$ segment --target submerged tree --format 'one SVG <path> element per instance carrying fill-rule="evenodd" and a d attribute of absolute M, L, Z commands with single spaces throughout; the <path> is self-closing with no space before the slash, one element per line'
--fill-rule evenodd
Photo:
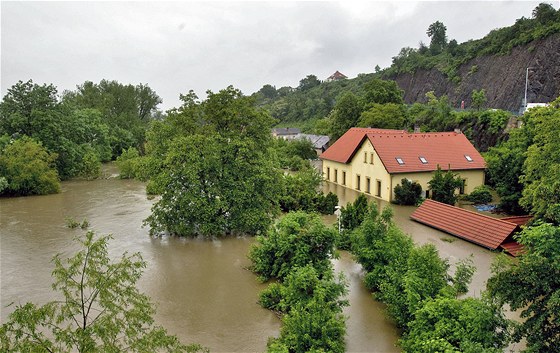
<path fill-rule="evenodd" d="M 182 236 L 217 236 L 233 234 L 257 234 L 265 232 L 275 215 L 279 211 L 278 202 L 281 186 L 281 175 L 274 156 L 271 152 L 272 140 L 270 132 L 272 118 L 265 112 L 254 107 L 252 98 L 244 96 L 239 90 L 229 87 L 217 93 L 209 92 L 206 101 L 197 102 L 195 96 L 184 96 L 184 105 L 179 110 L 170 113 L 166 120 L 153 126 L 148 142 L 151 158 L 158 163 L 153 176 L 154 188 L 162 193 L 161 199 L 152 207 L 152 214 L 146 221 L 152 233 L 165 231 Z"/>
<path fill-rule="evenodd" d="M 60 191 L 60 185 L 57 172 L 54 168 L 54 162 L 56 159 L 56 154 L 50 153 L 39 143 L 31 138 L 25 136 L 17 140 L 9 142 L 3 149 L 0 144 L 0 174 L 4 180 L 4 188 L 0 189 L 0 195 L 3 193 L 11 195 L 27 195 L 56 193 Z"/>
<path fill-rule="evenodd" d="M 58 255 L 54 257 L 55 268 L 52 274 L 54 278 L 53 289 L 60 293 L 62 300 L 49 302 L 41 306 L 31 303 L 19 306 L 10 315 L 6 323 L 0 327 L 0 351 L 7 352 L 182 352 L 198 352 L 207 350 L 196 344 L 185 346 L 174 336 L 168 335 L 164 328 L 155 324 L 153 317 L 155 310 L 148 296 L 139 292 L 136 285 L 146 265 L 139 254 L 129 255 L 125 253 L 119 261 L 113 262 L 108 256 L 108 242 L 110 236 L 96 237 L 93 231 L 89 231 L 84 237 L 79 239 L 82 249 L 71 258 L 63 259 Z"/>

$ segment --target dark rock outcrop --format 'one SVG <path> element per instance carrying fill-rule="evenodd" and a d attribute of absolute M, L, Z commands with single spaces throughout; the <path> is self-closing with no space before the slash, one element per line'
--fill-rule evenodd
<path fill-rule="evenodd" d="M 454 107 L 460 107 L 462 100 L 468 108 L 471 102 L 471 94 L 473 90 L 486 89 L 487 108 L 497 108 L 517 112 L 521 107 L 525 92 L 526 70 L 530 67 L 527 94 L 529 103 L 550 102 L 560 95 L 560 34 L 556 34 L 544 39 L 534 41 L 526 45 L 513 48 L 509 55 L 497 55 L 477 57 L 459 67 L 457 75 L 460 79 L 459 83 L 454 82 L 435 68 L 430 70 L 419 70 L 412 74 L 400 74 L 393 78 L 405 93 L 404 98 L 407 103 L 426 102 L 425 94 L 430 91 L 434 91 L 437 96 L 447 95 Z"/>

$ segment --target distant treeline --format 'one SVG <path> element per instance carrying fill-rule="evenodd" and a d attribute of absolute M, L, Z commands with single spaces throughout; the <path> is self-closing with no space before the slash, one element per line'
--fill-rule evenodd
<path fill-rule="evenodd" d="M 143 150 L 146 129 L 149 121 L 157 115 L 156 107 L 162 100 L 148 85 L 126 85 L 113 81 L 103 80 L 97 84 L 89 81 L 77 87 L 76 91 L 66 91 L 60 96 L 55 86 L 51 84 L 39 85 L 30 80 L 26 82 L 20 81 L 11 87 L 0 103 L 0 188 L 0 195 L 22 195 L 51 193 L 59 191 L 59 181 L 75 177 L 91 179 L 99 176 L 101 163 L 116 158 L 123 150 L 133 147 Z"/>

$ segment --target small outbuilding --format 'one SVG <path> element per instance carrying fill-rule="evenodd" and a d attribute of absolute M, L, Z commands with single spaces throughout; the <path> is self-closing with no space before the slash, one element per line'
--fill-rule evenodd
<path fill-rule="evenodd" d="M 500 248 L 515 256 L 521 253 L 523 250 L 522 246 L 513 239 L 513 234 L 520 230 L 520 226 L 526 223 L 531 217 L 527 216 L 498 219 L 457 207 L 438 202 L 427 198 L 411 215 L 411 219 L 437 229 L 492 250 Z"/>

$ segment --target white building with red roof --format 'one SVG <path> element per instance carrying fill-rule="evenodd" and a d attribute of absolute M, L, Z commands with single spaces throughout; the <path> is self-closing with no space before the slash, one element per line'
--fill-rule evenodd
<path fill-rule="evenodd" d="M 392 130 L 365 128 L 351 128 L 320 156 L 323 162 L 323 175 L 325 180 L 348 187 L 387 201 L 394 200 L 394 188 L 404 178 L 417 182 L 422 186 L 425 196 L 429 196 L 428 183 L 439 166 L 443 170 L 451 170 L 460 175 L 464 182 L 459 193 L 471 193 L 475 187 L 484 184 L 485 160 L 463 134 L 458 132 L 409 133 L 403 130 Z"/>

